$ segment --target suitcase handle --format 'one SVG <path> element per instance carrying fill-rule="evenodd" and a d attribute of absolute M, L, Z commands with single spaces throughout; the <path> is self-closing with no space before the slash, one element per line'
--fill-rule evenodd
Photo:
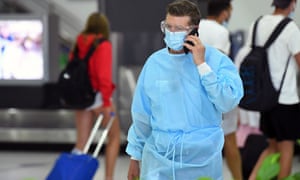
<path fill-rule="evenodd" d="M 93 154 L 93 157 L 97 157 L 102 146 L 106 138 L 110 128 L 111 128 L 114 118 L 115 114 L 112 112 L 110 113 L 111 117 L 107 125 L 103 131 L 103 132 L 99 140 L 95 150 Z M 93 140 L 94 139 L 97 132 L 102 122 L 103 118 L 103 114 L 100 114 L 97 119 L 92 130 L 87 142 L 84 148 L 83 153 L 86 154 L 88 153 L 88 149 L 89 150 Z"/>
<path fill-rule="evenodd" d="M 93 154 L 94 159 L 95 158 L 97 157 L 102 146 L 105 140 L 110 129 L 115 118 L 114 117 L 114 113 L 111 113 L 111 117 L 105 129 L 104 129 L 102 134 L 100 138 Z"/>
<path fill-rule="evenodd" d="M 86 144 L 83 151 L 84 154 L 87 154 L 93 140 L 96 134 L 98 129 L 99 129 L 99 125 L 100 126 L 103 119 L 103 114 L 100 114 L 97 119 L 93 128 Z"/>

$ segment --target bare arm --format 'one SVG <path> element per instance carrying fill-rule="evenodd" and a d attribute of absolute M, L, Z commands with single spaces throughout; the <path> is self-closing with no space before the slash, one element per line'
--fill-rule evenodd
<path fill-rule="evenodd" d="M 299 52 L 295 55 L 294 56 L 299 68 L 300 68 L 300 52 Z"/>

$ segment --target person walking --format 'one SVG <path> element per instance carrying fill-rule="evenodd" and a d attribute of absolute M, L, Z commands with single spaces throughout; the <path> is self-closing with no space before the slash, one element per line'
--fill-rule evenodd
<path fill-rule="evenodd" d="M 268 138 L 268 146 L 261 154 L 248 180 L 255 180 L 259 169 L 265 157 L 272 153 L 278 152 L 280 155 L 280 170 L 277 179 L 282 179 L 290 175 L 292 167 L 292 163 L 294 152 L 294 147 L 296 139 L 300 137 L 300 123 L 299 98 L 297 90 L 297 77 L 298 69 L 300 66 L 300 32 L 295 22 L 288 23 L 273 44 L 269 47 L 268 52 L 269 65 L 272 82 L 278 90 L 284 69 L 284 68 L 289 58 L 289 61 L 286 74 L 280 94 L 277 106 L 270 110 L 261 113 L 260 128 L 265 136 Z M 275 8 L 272 14 L 266 15 L 263 16 L 258 23 L 256 41 L 258 45 L 263 45 L 277 24 L 285 17 L 291 17 L 295 10 L 296 4 L 296 0 L 273 0 L 272 4 Z M 246 42 L 247 47 L 251 44 L 251 36 L 249 36 Z M 253 28 L 253 24 L 250 28 L 249 34 L 252 34 Z"/>
<path fill-rule="evenodd" d="M 227 28 L 227 26 L 231 16 L 232 8 L 231 0 L 212 0 L 208 2 L 208 14 L 206 18 L 201 20 L 199 24 L 199 37 L 201 41 L 205 44 L 212 46 L 218 49 L 228 56 L 230 52 L 231 43 L 229 38 L 230 34 Z M 231 111 L 223 114 L 223 121 L 222 125 L 224 132 L 225 137 L 224 150 L 225 159 L 228 167 L 234 180 L 242 180 L 242 168 L 241 157 L 240 152 L 237 145 L 236 134 L 238 122 L 238 107 L 236 107 Z"/>
<path fill-rule="evenodd" d="M 79 52 L 79 56 L 84 57 L 93 43 L 95 39 L 104 37 L 106 40 L 99 45 L 91 57 L 88 63 L 89 74 L 93 88 L 97 93 L 93 104 L 85 109 L 79 109 L 75 111 L 76 139 L 76 143 L 72 153 L 77 154 L 81 154 L 87 141 L 96 118 L 102 113 L 104 117 L 101 126 L 106 126 L 110 118 L 111 111 L 115 114 L 113 123 L 108 133 L 108 141 L 106 145 L 105 156 L 105 180 L 113 180 L 114 170 L 120 147 L 120 132 L 119 121 L 114 104 L 112 100 L 112 97 L 115 86 L 112 80 L 112 46 L 109 40 L 109 23 L 107 17 L 99 12 L 90 14 L 88 18 L 84 29 L 77 37 L 76 42 Z"/>
<path fill-rule="evenodd" d="M 139 178 L 144 180 L 195 179 L 202 177 L 208 177 L 215 180 L 222 180 L 222 151 L 224 140 L 224 136 L 221 124 L 222 120 L 222 114 L 235 108 L 243 95 L 242 81 L 233 62 L 225 55 L 211 46 L 204 46 L 199 38 L 193 34 L 189 35 L 193 30 L 197 30 L 201 16 L 198 4 L 190 0 L 176 0 L 167 5 L 165 20 L 161 22 L 161 28 L 164 34 L 164 41 L 167 47 L 160 49 L 149 56 L 139 76 L 132 103 L 131 109 L 133 121 L 129 130 L 127 138 L 128 142 L 126 151 L 131 158 L 128 170 L 128 180 Z"/>

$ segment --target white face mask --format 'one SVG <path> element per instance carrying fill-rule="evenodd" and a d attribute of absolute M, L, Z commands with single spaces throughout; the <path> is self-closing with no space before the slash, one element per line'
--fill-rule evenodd
<path fill-rule="evenodd" d="M 183 49 L 183 45 L 186 37 L 187 36 L 187 32 L 183 31 L 179 32 L 172 32 L 167 29 L 165 29 L 165 34 L 164 41 L 169 48 L 173 50 L 178 51 Z"/>

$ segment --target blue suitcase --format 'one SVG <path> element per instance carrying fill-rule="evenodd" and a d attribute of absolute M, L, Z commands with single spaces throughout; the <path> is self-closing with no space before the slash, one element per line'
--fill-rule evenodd
<path fill-rule="evenodd" d="M 100 163 L 97 158 L 100 150 L 105 140 L 109 130 L 112 124 L 114 119 L 114 115 L 112 114 L 111 118 L 108 124 L 104 130 L 92 155 L 88 154 L 88 151 L 103 119 L 103 115 L 101 113 L 96 121 L 89 138 L 88 141 L 83 150 L 84 154 L 80 155 L 69 153 L 61 153 L 47 177 L 46 180 L 92 180 L 96 172 L 100 165 Z"/>

